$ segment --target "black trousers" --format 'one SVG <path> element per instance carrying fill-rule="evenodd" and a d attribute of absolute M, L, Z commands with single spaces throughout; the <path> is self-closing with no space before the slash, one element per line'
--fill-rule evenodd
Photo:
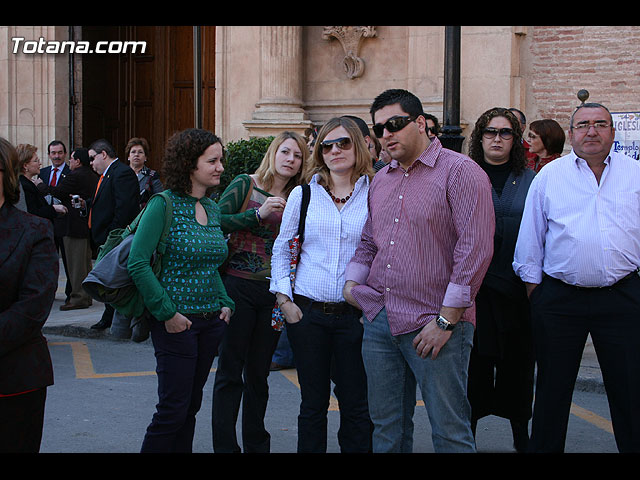
<path fill-rule="evenodd" d="M 531 295 L 533 331 L 536 359 L 538 366 L 530 448 L 536 452 L 563 452 L 573 391 L 587 336 L 591 336 L 600 366 L 608 399 L 616 443 L 620 452 L 640 452 L 640 277 L 633 275 L 608 288 L 577 288 L 547 276 Z"/>
<path fill-rule="evenodd" d="M 28 393 L 12 396 L 0 397 L 0 453 L 39 453 L 43 429 L 46 394 L 46 387 Z"/>
<path fill-rule="evenodd" d="M 340 422 L 338 437 L 341 453 L 366 453 L 371 451 L 372 424 L 368 413 L 367 382 L 361 351 L 362 347 L 363 326 L 359 321 L 361 314 L 355 307 L 341 313 L 325 313 L 302 297 L 295 295 L 295 302 L 302 309 L 303 317 L 298 323 L 287 323 L 286 328 L 295 358 L 301 394 L 300 412 L 298 418 L 298 453 L 326 453 L 327 439 L 328 409 L 330 404 L 331 380 L 335 383 L 334 392 L 339 404 Z"/>
<path fill-rule="evenodd" d="M 474 344 L 470 357 L 468 377 L 468 397 L 471 405 L 473 422 L 487 415 L 495 415 L 526 426 L 532 414 L 534 374 L 533 342 L 531 336 L 530 305 L 523 291 L 522 297 L 513 297 L 501 294 L 492 289 L 481 287 L 476 298 L 476 328 L 474 332 Z"/>
<path fill-rule="evenodd" d="M 154 317 L 150 319 L 150 328 L 157 364 L 156 370 L 158 379 L 158 400 L 155 413 L 145 435 L 141 449 L 141 453 L 191 453 L 197 414 L 201 406 L 203 395 L 203 388 L 207 381 L 220 341 L 228 325 L 219 318 L 220 312 L 215 312 L 205 318 L 201 315 L 186 315 L 192 322 L 190 329 L 177 333 L 167 333 L 164 322 L 157 321 Z"/>
<path fill-rule="evenodd" d="M 226 275 L 223 280 L 228 294 L 234 301 L 236 308 L 221 344 L 214 385 L 212 412 L 213 446 L 215 453 L 227 453 L 240 452 L 236 432 L 236 425 L 241 404 L 242 404 L 242 440 L 245 453 L 270 453 L 270 435 L 263 425 L 269 397 L 268 377 L 272 357 L 277 345 L 280 333 L 271 327 L 271 313 L 275 304 L 275 295 L 269 292 L 269 283 Z"/>

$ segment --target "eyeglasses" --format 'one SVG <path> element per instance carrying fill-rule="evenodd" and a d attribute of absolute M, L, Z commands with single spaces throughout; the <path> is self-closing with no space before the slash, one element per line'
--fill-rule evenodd
<path fill-rule="evenodd" d="M 320 145 L 324 154 L 329 153 L 332 149 L 335 144 L 340 150 L 350 150 L 353 145 L 351 138 L 347 137 L 341 137 L 331 140 L 325 140 L 320 143 Z"/>
<path fill-rule="evenodd" d="M 513 138 L 513 130 L 509 128 L 503 128 L 499 129 L 493 128 L 485 128 L 482 132 L 483 137 L 490 139 L 495 138 L 497 134 L 504 140 L 508 140 Z"/>
<path fill-rule="evenodd" d="M 372 128 L 374 133 L 378 138 L 382 138 L 384 134 L 384 129 L 391 133 L 399 131 L 406 127 L 410 122 L 414 121 L 418 117 L 412 116 L 394 116 L 389 119 L 383 124 L 375 124 Z"/>
<path fill-rule="evenodd" d="M 598 131 L 602 131 L 610 128 L 612 125 L 605 121 L 598 121 L 591 123 L 585 121 L 578 123 L 574 126 L 572 128 L 579 131 L 584 132 L 588 132 L 589 128 L 594 127 Z"/>

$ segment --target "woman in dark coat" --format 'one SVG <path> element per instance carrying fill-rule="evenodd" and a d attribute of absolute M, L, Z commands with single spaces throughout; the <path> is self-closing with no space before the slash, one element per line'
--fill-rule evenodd
<path fill-rule="evenodd" d="M 484 113 L 477 122 L 471 136 L 469 156 L 485 170 L 492 184 L 492 193 L 496 222 L 494 241 L 494 255 L 482 285 L 476 298 L 476 328 L 469 369 L 468 394 L 472 409 L 472 426 L 474 433 L 478 419 L 488 415 L 496 415 L 510 420 L 514 439 L 514 446 L 519 453 L 525 450 L 528 439 L 528 424 L 532 411 L 534 365 L 530 325 L 529 304 L 524 285 L 514 272 L 512 266 L 514 251 L 527 192 L 536 172 L 526 167 L 521 127 L 516 117 L 505 108 L 493 108 Z"/>
<path fill-rule="evenodd" d="M 52 221 L 59 214 L 63 214 L 67 213 L 67 209 L 62 204 L 50 205 L 31 179 L 39 174 L 41 165 L 37 152 L 37 148 L 29 144 L 19 144 L 16 148 L 18 156 L 18 166 L 19 180 L 23 190 L 28 212 L 41 217 L 46 218 Z"/>
<path fill-rule="evenodd" d="M 38 453 L 41 442 L 47 386 L 53 385 L 53 370 L 47 343 L 41 331 L 53 303 L 58 283 L 58 256 L 54 242 L 52 222 L 20 210 L 14 206 L 19 199 L 16 149 L 4 139 L 0 138 L 0 269 L 0 373 L 0 453 L 17 452 Z"/>

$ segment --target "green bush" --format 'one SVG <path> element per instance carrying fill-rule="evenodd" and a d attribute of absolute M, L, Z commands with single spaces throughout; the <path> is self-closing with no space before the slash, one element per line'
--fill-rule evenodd
<path fill-rule="evenodd" d="M 216 193 L 215 197 L 219 196 L 229 184 L 237 175 L 245 173 L 250 174 L 254 173 L 260 164 L 269 146 L 275 137 L 270 136 L 266 137 L 253 137 L 248 140 L 243 139 L 225 144 L 225 154 L 224 171 L 221 178 L 220 186 L 216 189 Z"/>

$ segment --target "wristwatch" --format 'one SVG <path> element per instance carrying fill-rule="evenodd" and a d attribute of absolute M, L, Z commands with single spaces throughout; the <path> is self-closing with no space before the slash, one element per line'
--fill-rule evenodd
<path fill-rule="evenodd" d="M 454 329 L 455 325 L 450 322 L 444 317 L 440 314 L 435 320 L 438 327 L 443 330 L 448 331 L 450 331 Z"/>

